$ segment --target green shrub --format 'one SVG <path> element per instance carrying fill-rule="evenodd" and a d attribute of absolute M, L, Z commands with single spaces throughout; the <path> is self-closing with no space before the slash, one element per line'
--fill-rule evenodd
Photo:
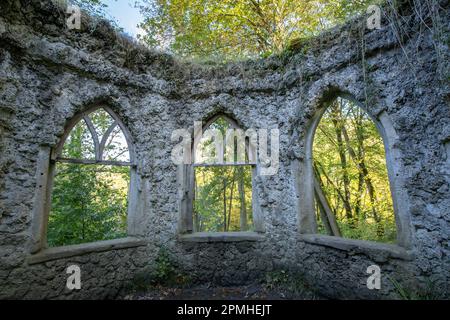
<path fill-rule="evenodd" d="M 157 256 L 152 266 L 137 274 L 133 279 L 131 288 L 134 290 L 143 291 L 156 287 L 165 286 L 175 286 L 183 287 L 189 284 L 191 281 L 190 277 L 185 274 L 178 269 L 168 251 L 166 248 L 160 248 Z"/>
<path fill-rule="evenodd" d="M 393 285 L 397 294 L 401 300 L 438 300 L 442 298 L 438 293 L 437 295 L 436 284 L 432 281 L 427 281 L 425 287 L 419 288 L 414 288 L 402 285 L 396 280 L 392 278 L 388 278 Z"/>
<path fill-rule="evenodd" d="M 303 296 L 309 296 L 314 299 L 316 296 L 312 289 L 308 285 L 305 279 L 303 274 L 299 272 L 291 272 L 283 270 L 276 270 L 266 274 L 265 284 L 264 285 L 267 289 L 277 291 L 284 291 L 289 294 L 299 295 L 300 294 Z"/>

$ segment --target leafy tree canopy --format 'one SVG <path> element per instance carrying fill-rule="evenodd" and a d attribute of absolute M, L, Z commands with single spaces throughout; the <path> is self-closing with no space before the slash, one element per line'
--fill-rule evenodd
<path fill-rule="evenodd" d="M 368 5 L 374 2 L 373 0 L 221 0 L 140 0 L 139 6 L 146 19 L 140 26 L 147 32 L 143 39 L 149 45 L 169 49 L 178 55 L 199 58 L 233 59 L 242 57 L 265 56 L 283 51 L 293 39 L 309 37 L 326 28 L 342 22 L 350 16 L 365 11 Z"/>

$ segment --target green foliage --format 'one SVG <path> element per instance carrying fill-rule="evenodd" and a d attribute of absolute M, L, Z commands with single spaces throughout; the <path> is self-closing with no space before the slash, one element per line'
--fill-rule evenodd
<path fill-rule="evenodd" d="M 251 194 L 252 186 L 251 181 L 252 169 L 249 165 L 245 167 L 199 167 L 195 169 L 196 183 L 196 194 L 194 204 L 194 219 L 197 232 L 231 231 L 249 231 L 252 224 L 252 217 Z M 247 230 L 241 230 L 240 221 L 240 211 L 242 206 L 246 206 L 247 220 Z M 245 188 L 245 202 L 243 203 L 237 190 L 239 178 L 242 181 Z"/>
<path fill-rule="evenodd" d="M 290 283 L 290 277 L 289 275 L 286 271 L 282 270 L 280 271 L 276 271 L 270 272 L 266 274 L 265 284 L 267 288 L 272 289 L 276 289 L 281 286 L 285 286 Z"/>
<path fill-rule="evenodd" d="M 375 125 L 368 115 L 351 101 L 339 98 L 329 105 L 319 124 L 314 140 L 314 161 L 315 171 L 324 193 L 335 216 L 340 230 L 343 237 L 384 242 L 396 242 L 396 227 L 387 171 L 384 147 L 383 141 Z M 321 217 L 320 211 L 316 210 L 319 224 L 319 232 L 323 233 L 327 232 Z"/>
<path fill-rule="evenodd" d="M 128 201 L 127 196 L 130 180 L 130 171 L 129 167 L 109 165 L 92 165 L 73 163 L 56 162 L 54 184 L 52 192 L 52 203 L 48 226 L 47 239 L 49 246 L 59 246 L 77 244 L 123 237 L 127 235 L 127 213 Z M 83 119 L 72 130 L 63 147 L 62 157 L 66 159 L 91 160 L 96 160 L 96 153 L 92 137 Z M 130 158 L 127 145 L 120 128 L 116 127 L 106 141 L 104 155 L 110 161 L 121 160 L 126 161 Z M 90 117 L 100 141 L 107 130 L 114 121 L 105 111 L 100 110 L 91 114 Z"/>
<path fill-rule="evenodd" d="M 442 298 L 440 294 L 436 293 L 440 290 L 436 290 L 436 286 L 433 282 L 429 281 L 426 284 L 424 288 L 409 288 L 402 285 L 394 279 L 389 277 L 390 281 L 393 285 L 397 294 L 401 300 L 438 300 Z"/>
<path fill-rule="evenodd" d="M 343 236 L 347 238 L 364 240 L 381 242 L 388 243 L 395 243 L 396 241 L 397 232 L 395 223 L 395 219 L 390 217 L 384 221 L 377 223 L 368 222 L 364 220 L 358 221 L 356 225 L 354 224 L 350 224 L 345 221 L 338 221 L 338 224 Z"/>
<path fill-rule="evenodd" d="M 154 262 L 153 266 L 139 273 L 134 277 L 131 286 L 133 291 L 134 290 L 144 291 L 150 288 L 162 286 L 166 286 L 171 287 L 171 286 L 182 287 L 189 285 L 191 278 L 180 271 L 177 268 L 167 249 L 163 247 L 159 249 L 158 254 Z"/>
<path fill-rule="evenodd" d="M 172 261 L 170 257 L 167 249 L 163 248 L 161 248 L 155 262 L 156 267 L 153 273 L 153 279 L 156 281 L 161 282 L 171 278 L 175 273 L 175 268 Z"/>
<path fill-rule="evenodd" d="M 74 164 L 58 164 L 52 197 L 52 209 L 49 217 L 48 234 L 47 238 L 49 246 L 59 246 L 84 243 L 125 237 L 127 233 L 127 186 L 129 182 L 129 168 L 106 166 L 90 166 Z"/>
<path fill-rule="evenodd" d="M 288 47 L 290 41 L 297 38 L 309 37 L 316 34 L 322 30 L 342 22 L 350 16 L 364 11 L 369 4 L 378 1 L 362 0 L 306 0 L 301 2 L 293 0 L 162 0 L 140 0 L 140 9 L 146 18 L 141 26 L 146 32 L 144 39 L 149 45 L 168 48 L 179 55 L 184 56 L 204 58 L 214 56 L 223 60 L 256 56 L 267 56 L 274 53 L 279 53 Z"/>
<path fill-rule="evenodd" d="M 205 167 L 199 166 L 195 168 L 195 188 L 194 211 L 194 229 L 198 232 L 208 232 L 249 231 L 252 226 L 252 168 L 250 165 L 246 166 L 209 166 Z M 197 148 L 196 159 L 196 164 L 214 164 L 217 156 L 215 146 L 214 139 L 210 138 L 204 138 L 199 144 Z M 231 129 L 230 124 L 223 118 L 218 118 L 208 129 L 216 129 L 222 134 L 222 138 L 226 136 L 227 130 Z M 233 163 L 237 161 L 237 144 L 234 144 L 234 154 L 230 148 L 232 147 L 225 148 L 224 156 L 226 163 Z"/>
<path fill-rule="evenodd" d="M 276 270 L 271 272 L 266 273 L 266 276 L 264 285 L 268 290 L 285 291 L 288 293 L 297 295 L 300 294 L 309 294 L 314 293 L 310 287 L 304 277 L 302 273 L 298 272 L 291 272 L 284 270 Z"/>

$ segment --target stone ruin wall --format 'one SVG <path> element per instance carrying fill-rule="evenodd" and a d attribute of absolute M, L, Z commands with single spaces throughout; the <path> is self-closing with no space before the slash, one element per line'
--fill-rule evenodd
<path fill-rule="evenodd" d="M 113 298 L 137 274 L 152 266 L 160 247 L 167 248 L 180 269 L 197 280 L 225 285 L 243 284 L 259 280 L 268 272 L 281 269 L 302 272 L 309 283 L 325 296 L 339 298 L 383 298 L 395 296 L 395 290 L 388 277 L 396 279 L 406 287 L 424 286 L 433 280 L 440 295 L 449 297 L 450 271 L 450 115 L 448 83 L 443 82 L 437 71 L 442 69 L 430 31 L 418 32 L 415 21 L 411 20 L 399 46 L 398 36 L 385 20 L 381 30 L 363 31 L 360 20 L 326 33 L 286 56 L 217 66 L 200 66 L 179 61 L 170 55 L 146 49 L 119 35 L 105 22 L 83 16 L 82 31 L 66 30 L 64 12 L 49 1 L 7 1 L 0 2 L 0 298 Z M 134 141 L 138 175 L 146 193 L 141 204 L 144 214 L 141 225 L 139 245 L 118 247 L 45 260 L 33 259 L 30 249 L 32 223 L 39 186 L 39 152 L 56 146 L 63 133 L 66 123 L 76 114 L 98 103 L 110 106 L 128 128 Z M 302 193 L 298 179 L 306 153 L 304 142 L 310 120 L 321 109 L 323 101 L 346 93 L 363 105 L 370 98 L 366 111 L 376 119 L 382 114 L 387 115 L 397 136 L 395 147 L 399 155 L 395 160 L 405 197 L 400 204 L 407 213 L 409 244 L 386 249 L 383 245 L 366 245 L 351 241 L 329 242 L 300 234 L 299 197 Z M 259 241 L 217 242 L 208 243 L 180 241 L 178 229 L 180 221 L 180 184 L 178 170 L 169 157 L 174 145 L 170 139 L 173 130 L 193 127 L 194 121 L 204 121 L 218 113 L 227 114 L 245 128 L 280 128 L 280 169 L 278 175 L 256 178 L 254 188 L 265 231 Z M 75 263 L 82 267 L 82 290 L 70 292 L 65 287 L 67 266 Z M 373 264 L 380 265 L 383 274 L 381 291 L 371 291 L 366 288 L 366 268 Z M 446 5 L 445 16 L 448 24 L 449 11 Z"/>

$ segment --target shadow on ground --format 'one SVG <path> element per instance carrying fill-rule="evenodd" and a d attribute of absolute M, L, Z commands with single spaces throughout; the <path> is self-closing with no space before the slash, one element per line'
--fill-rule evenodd
<path fill-rule="evenodd" d="M 307 290 L 294 292 L 282 289 L 270 289 L 263 285 L 255 285 L 232 287 L 214 287 L 206 285 L 202 286 L 197 286 L 189 288 L 178 288 L 158 286 L 145 291 L 129 294 L 124 297 L 125 300 L 311 300 L 324 299 L 316 294 Z"/>

